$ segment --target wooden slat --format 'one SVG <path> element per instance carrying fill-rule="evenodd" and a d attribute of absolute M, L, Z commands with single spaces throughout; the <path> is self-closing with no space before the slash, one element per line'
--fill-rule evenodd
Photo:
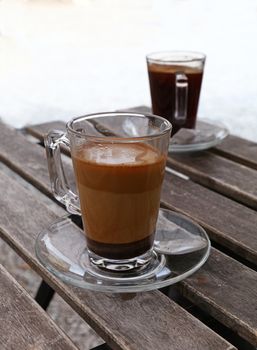
<path fill-rule="evenodd" d="M 53 211 L 54 211 L 56 215 L 61 216 L 62 216 L 68 213 L 60 206 L 56 204 L 52 199 L 44 195 L 42 195 L 41 192 L 34 186 L 30 183 L 28 182 L 20 176 L 5 165 L 4 163 L 0 162 L 0 170 L 4 172 L 7 176 L 14 179 L 14 180 L 20 182 L 18 183 L 30 192 L 30 193 L 35 195 L 37 197 L 40 193 L 40 199 L 42 203 Z"/>
<path fill-rule="evenodd" d="M 56 216 L 37 200 L 28 191 L 1 172 L 0 179 L 0 188 L 5 188 L 5 196 L 0 196 L 0 234 L 51 286 L 55 288 L 58 292 L 106 341 L 114 349 L 129 349 L 133 350 L 144 349 L 154 350 L 158 348 L 180 350 L 194 348 L 196 343 L 199 349 L 235 349 L 232 346 L 168 298 L 158 291 L 133 294 L 123 296 L 86 291 L 66 285 L 49 273 L 36 259 L 34 249 L 35 239 L 39 231 L 46 227 Z"/>
<path fill-rule="evenodd" d="M 208 230 L 210 237 L 215 241 L 230 249 L 241 256 L 257 265 L 257 238 L 256 234 L 257 220 L 256 212 L 244 206 L 205 188 L 191 181 L 188 181 L 166 173 L 163 188 L 162 199 L 162 203 L 168 207 L 186 214 L 195 219 Z M 8 162 L 12 160 L 13 168 L 16 164 L 16 170 L 19 171 L 19 167 L 22 167 L 24 173 L 25 167 L 22 163 L 17 166 L 21 159 L 26 158 L 29 153 L 31 146 L 29 142 L 25 142 L 21 136 L 19 137 L 20 147 L 20 152 L 25 153 L 17 158 L 16 154 L 10 150 L 13 145 L 8 145 L 12 131 L 9 129 L 5 132 L 6 136 L 3 140 L 8 151 Z M 44 176 L 39 177 L 32 167 L 26 167 L 27 176 L 28 180 L 34 178 L 33 183 L 40 187 L 45 185 L 44 192 L 50 191 L 49 183 L 47 171 Z M 44 152 L 41 148 L 36 147 L 38 155 L 34 158 L 36 164 Z M 40 133 L 41 128 L 39 125 L 37 129 L 38 134 L 42 135 L 47 129 Z M 6 154 L 2 154 L 2 160 L 7 156 L 7 150 Z M 43 184 L 40 179 L 45 179 Z M 47 128 L 52 127 L 48 125 Z"/>
<path fill-rule="evenodd" d="M 16 130 L 0 122 L 1 135 L 0 140 L 0 160 L 12 169 L 18 173 L 29 182 L 34 184 L 39 189 L 43 192 L 49 195 L 51 191 L 49 176 L 47 169 L 46 156 L 45 152 L 41 146 L 32 143 L 26 140 L 22 134 Z M 73 172 L 70 167 L 67 166 L 67 178 L 73 178 Z"/>
<path fill-rule="evenodd" d="M 166 173 L 162 190 L 162 204 L 169 208 L 180 212 L 190 217 L 201 225 L 206 229 L 212 240 L 229 249 L 247 260 L 257 264 L 257 238 L 256 234 L 257 220 L 257 216 L 255 211 L 203 187 L 191 181 L 188 181 L 173 175 Z"/>
<path fill-rule="evenodd" d="M 167 184 L 166 189 L 164 188 L 164 192 L 166 195 L 166 197 L 163 197 L 163 203 L 171 207 L 173 206 L 173 202 L 171 201 L 174 195 L 170 195 L 170 190 L 175 191 L 177 198 L 181 197 L 180 198 L 179 206 L 178 207 L 180 211 L 183 204 L 185 198 L 191 198 L 185 193 L 183 194 L 180 189 L 183 188 L 183 182 L 176 183 L 176 180 L 182 181 L 182 179 L 179 179 L 173 175 L 173 179 L 165 179 L 165 183 Z M 216 236 L 217 235 L 226 241 L 227 239 L 230 243 L 228 244 L 233 244 L 238 247 L 241 247 L 244 252 L 244 244 L 241 243 L 245 236 L 242 232 L 240 237 L 241 241 L 238 243 L 236 239 L 232 240 L 229 233 L 233 234 L 234 225 L 227 235 L 222 233 L 216 232 Z M 210 300 L 210 304 L 212 308 L 213 303 L 211 300 L 213 295 L 208 295 L 208 293 L 204 294 L 200 293 L 199 303 L 201 303 L 201 298 L 203 298 L 202 300 L 206 301 Z M 209 190 L 202 188 L 206 192 L 202 194 L 204 198 L 202 202 L 202 207 L 205 208 L 205 213 L 207 209 L 208 211 L 208 206 L 206 206 L 206 198 L 208 198 L 208 193 L 210 192 L 212 194 Z M 195 184 L 190 181 L 183 180 L 185 184 L 190 184 L 186 191 L 192 186 L 196 189 L 196 194 L 200 185 Z M 38 156 L 35 162 L 37 162 L 40 158 L 40 152 L 44 151 L 40 148 Z M 220 197 L 220 201 L 224 199 L 224 197 L 214 193 L 215 196 Z M 248 214 L 253 211 L 249 210 L 251 209 L 244 208 Z M 256 262 L 256 250 L 253 254 L 253 258 Z M 37 180 L 37 175 L 33 174 L 35 183 Z M 188 210 L 187 206 L 189 205 L 187 200 L 185 209 Z M 216 306 L 218 309 L 219 300 L 217 300 Z M 173 182 L 173 180 L 175 181 L 173 186 L 168 184 Z M 236 317 L 235 318 L 240 325 L 240 320 Z M 252 235 L 253 239 L 255 234 L 255 229 Z M 215 204 L 219 207 L 219 201 Z M 233 217 L 233 211 L 232 209 L 231 218 Z M 26 139 L 22 141 L 26 144 Z M 201 212 L 201 208 L 199 208 L 199 213 Z M 176 205 L 176 201 L 174 201 L 174 205 Z M 238 231 L 238 235 L 240 235 L 240 231 Z M 216 311 L 212 312 L 216 315 Z M 225 198 L 225 200 L 230 201 L 230 200 Z M 240 206 L 240 209 L 243 208 L 243 206 Z M 249 242 L 252 237 L 249 237 Z M 248 256 L 251 256 L 251 251 Z M 224 316 L 221 316 L 222 321 Z M 31 171 L 29 168 L 27 171 Z M 45 179 L 45 183 L 48 181 Z M 234 205 L 238 205 L 236 202 Z M 213 219 L 216 217 L 213 215 Z M 8 158 L 10 159 L 11 154 Z M 227 227 L 229 230 L 229 225 Z M 215 294 L 215 291 L 212 292 Z M 251 247 L 249 244 L 249 248 Z M 47 187 L 46 185 L 43 186 Z M 191 206 L 192 208 L 192 201 Z M 206 216 L 209 217 L 210 215 Z M 22 148 L 22 142 L 21 145 Z M 38 147 L 39 146 L 33 146 Z M 256 237 L 255 240 L 256 243 Z M 233 205 L 232 208 L 233 210 Z M 228 322 L 229 324 L 229 319 Z"/>
<path fill-rule="evenodd" d="M 4 268 L 0 265 L 0 336 L 0 349 L 14 349 L 25 350 L 32 349 L 49 350 L 78 349 L 63 332 L 38 305 L 29 295 Z"/>
<path fill-rule="evenodd" d="M 188 176 L 198 183 L 225 195 L 251 207 L 257 210 L 257 171 L 255 170 L 216 155 L 210 152 L 206 151 L 204 152 L 200 152 L 188 155 L 170 155 L 168 162 L 170 167 Z"/>
<path fill-rule="evenodd" d="M 27 132 L 36 138 L 43 140 L 45 135 L 50 131 L 56 130 L 65 131 L 66 129 L 66 123 L 62 121 L 51 121 L 53 122 L 48 122 L 40 124 L 32 125 L 28 126 L 25 128 L 26 132 Z"/>
<path fill-rule="evenodd" d="M 57 130 L 61 131 L 65 131 L 66 129 L 66 123 L 62 121 L 52 121 L 54 122 L 50 122 L 29 126 L 28 126 L 23 130 L 25 131 L 36 138 L 42 141 L 43 141 L 45 135 L 50 131 Z M 87 123 L 87 130 L 91 129 L 90 130 L 90 134 L 93 135 L 97 136 L 101 136 L 101 133 L 97 132 L 93 125 L 90 125 L 90 123 Z"/>
<path fill-rule="evenodd" d="M 247 340 L 257 348 L 257 273 L 214 249 L 213 248 L 209 259 L 204 267 L 200 269 L 198 273 L 190 277 L 181 283 L 181 288 L 182 294 L 192 302 L 196 304 L 206 312 L 237 333 L 243 338 Z"/>
<path fill-rule="evenodd" d="M 221 144 L 215 147 L 212 151 L 217 154 L 247 166 L 257 170 L 257 143 L 232 135 L 229 135 Z"/>

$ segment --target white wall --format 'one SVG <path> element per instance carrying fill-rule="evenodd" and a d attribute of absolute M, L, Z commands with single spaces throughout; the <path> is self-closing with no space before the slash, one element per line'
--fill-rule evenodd
<path fill-rule="evenodd" d="M 44 0 L 1 0 L 0 5 L 0 115 L 6 121 L 16 126 L 56 119 L 67 120 L 75 115 L 150 103 L 145 58 L 145 54 L 151 51 L 173 49 L 186 49 L 206 52 L 207 60 L 199 112 L 199 116 L 225 122 L 233 133 L 257 141 L 257 43 L 257 2 L 253 0 L 168 0 Z"/>

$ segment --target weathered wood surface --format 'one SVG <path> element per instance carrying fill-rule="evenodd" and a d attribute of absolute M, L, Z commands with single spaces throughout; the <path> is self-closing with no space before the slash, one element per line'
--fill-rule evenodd
<path fill-rule="evenodd" d="M 38 139 L 42 141 L 43 141 L 44 137 L 50 131 L 56 130 L 59 131 L 66 131 L 66 123 L 62 121 L 52 121 L 54 122 L 49 122 L 35 125 L 27 126 L 25 129 L 26 132 Z M 90 134 L 97 136 L 101 136 L 102 134 L 96 131 L 96 130 L 93 125 L 88 124 L 87 122 L 87 127 L 88 131 L 90 128 Z"/>
<path fill-rule="evenodd" d="M 204 227 L 207 231 L 212 240 L 227 248 L 251 262 L 257 265 L 257 237 L 256 233 L 257 221 L 256 211 L 242 205 L 213 191 L 211 191 L 189 180 L 185 180 L 171 174 L 166 173 L 162 189 L 162 196 L 161 198 L 162 204 L 169 208 L 180 212 L 190 217 Z"/>
<path fill-rule="evenodd" d="M 48 122 L 34 125 L 28 126 L 25 129 L 25 131 L 42 141 L 43 141 L 45 135 L 49 132 L 55 130 L 61 131 L 65 131 L 66 129 L 66 123 L 62 121 L 55 121 L 51 122 Z"/>
<path fill-rule="evenodd" d="M 252 142 L 233 135 L 229 135 L 221 144 L 212 149 L 213 152 L 227 158 L 257 170 L 257 143 Z"/>
<path fill-rule="evenodd" d="M 249 269 L 236 262 L 232 259 L 228 258 L 224 261 L 222 254 L 217 252 L 218 255 L 216 259 L 219 263 L 212 261 L 211 266 L 217 266 L 217 271 L 206 279 L 199 286 L 197 296 L 199 305 L 209 302 L 210 313 L 214 315 L 225 324 L 232 324 L 232 329 L 245 336 L 247 340 L 257 344 L 255 325 L 255 312 L 251 316 L 253 309 L 248 307 L 241 300 L 231 307 L 229 299 L 228 302 L 228 309 L 226 306 L 226 299 L 223 298 L 225 291 L 221 288 L 217 295 L 217 288 L 208 288 L 208 282 L 210 278 L 211 281 L 222 280 L 222 286 L 226 288 L 226 275 L 222 276 L 222 265 L 228 263 L 235 264 L 234 270 L 239 274 L 231 287 L 234 288 L 238 282 L 245 273 L 245 269 L 250 271 L 255 277 L 250 281 L 252 289 L 257 291 L 257 283 L 255 289 L 253 282 L 254 279 L 257 281 L 257 274 Z M 5 188 L 9 191 L 5 199 L 3 198 L 0 203 L 1 213 L 9 225 L 8 212 L 10 217 L 17 217 L 14 213 L 16 208 L 20 208 L 22 199 L 26 197 L 26 206 L 23 204 L 24 213 L 21 213 L 21 217 L 26 218 L 29 214 L 33 217 L 37 217 L 37 222 L 24 222 L 27 227 L 25 231 L 20 222 L 16 223 L 12 219 L 12 231 L 6 239 L 15 247 L 19 244 L 24 248 L 29 243 L 25 240 L 31 240 L 35 239 L 35 235 L 41 228 L 45 226 L 55 218 L 50 213 L 50 218 L 48 218 L 49 213 L 45 208 L 41 209 L 40 201 L 36 204 L 33 197 L 23 193 L 20 188 L 18 189 L 13 182 L 6 180 L 4 175 L 1 176 L 0 185 L 5 183 Z M 257 296 L 249 294 L 247 281 L 242 288 L 243 295 L 247 301 L 255 300 Z M 246 314 L 246 317 L 241 319 L 237 315 L 237 313 L 242 314 L 247 311 L 251 314 Z M 187 286 L 188 281 L 184 281 L 184 290 L 190 291 L 190 284 Z M 199 272 L 201 275 L 206 268 L 208 273 L 209 269 L 209 262 Z M 11 228 L 8 226 L 3 230 L 5 238 Z M 20 201 L 17 200 L 17 193 L 19 193 Z M 14 198 L 17 207 L 13 207 Z M 34 233 L 31 229 L 30 226 L 34 226 Z M 28 237 L 24 237 L 29 229 Z M 198 273 L 193 278 L 198 279 Z M 10 236 L 13 240 L 10 242 Z M 0 222 L 4 222 L 1 218 Z M 31 207 L 34 210 L 31 212 Z M 233 265 L 231 269 L 233 270 Z"/>
<path fill-rule="evenodd" d="M 135 350 L 142 349 L 171 349 L 178 350 L 194 348 L 197 343 L 197 349 L 235 349 L 232 346 L 168 298 L 158 291 L 123 296 L 86 291 L 66 285 L 49 273 L 36 259 L 34 249 L 35 239 L 38 233 L 56 218 L 55 214 L 47 208 L 24 188 L 1 172 L 0 179 L 0 188 L 4 188 L 5 196 L 0 196 L 0 234 L 30 265 L 37 272 L 99 333 L 113 349 L 131 349 Z M 29 217 L 37 219 L 28 220 Z"/>
<path fill-rule="evenodd" d="M 4 268 L 1 264 L 0 267 L 0 348 L 3 350 L 10 350 L 14 349 L 25 350 L 32 349 L 49 350 L 78 349 L 65 334 L 51 319 L 29 295 Z"/>
<path fill-rule="evenodd" d="M 184 296 L 188 298 L 193 303 L 197 305 L 229 328 L 232 329 L 243 338 L 248 340 L 252 345 L 257 346 L 257 273 L 242 264 L 213 248 L 212 252 L 206 264 L 194 275 L 183 281 L 180 285 L 180 290 Z"/>
<path fill-rule="evenodd" d="M 56 204 L 52 199 L 44 195 L 34 186 L 30 183 L 28 182 L 19 175 L 4 164 L 4 163 L 0 162 L 0 171 L 4 172 L 7 176 L 13 179 L 26 189 L 32 194 L 36 197 L 40 198 L 41 203 L 42 203 L 47 207 L 52 210 L 55 214 L 61 217 L 62 216 L 68 213 L 66 211 L 62 206 L 56 205 Z"/>
<path fill-rule="evenodd" d="M 41 146 L 30 142 L 18 131 L 0 122 L 1 135 L 0 140 L 0 160 L 10 168 L 18 173 L 29 182 L 33 184 L 43 192 L 49 195 L 51 191 L 45 151 Z M 73 170 L 68 166 L 66 167 L 67 177 L 69 178 L 73 178 Z"/>
<path fill-rule="evenodd" d="M 206 151 L 204 152 L 200 152 L 188 155 L 171 155 L 168 159 L 168 165 L 172 168 L 188 176 L 193 180 L 198 183 L 223 194 L 255 209 L 257 209 L 257 171 L 240 164 L 234 162 Z"/>
<path fill-rule="evenodd" d="M 175 210 L 182 212 L 195 219 L 208 230 L 209 235 L 215 241 L 221 244 L 250 261 L 257 264 L 257 238 L 256 234 L 257 218 L 255 211 L 248 208 L 227 198 L 205 188 L 197 184 L 166 173 L 163 188 L 162 201 L 164 205 Z M 45 157 L 45 152 L 42 147 L 32 144 L 21 135 L 8 127 L 2 125 L 2 136 L 0 140 L 0 159 L 40 189 L 51 197 L 51 191 Z M 71 168 L 67 166 L 67 178 L 72 182 L 73 177 Z M 13 146 L 12 138 L 16 135 L 16 144 L 19 146 Z"/>

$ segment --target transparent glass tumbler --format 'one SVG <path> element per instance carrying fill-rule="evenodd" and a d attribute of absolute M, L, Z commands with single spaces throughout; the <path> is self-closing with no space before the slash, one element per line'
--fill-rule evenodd
<path fill-rule="evenodd" d="M 161 189 L 165 168 L 171 130 L 171 124 L 165 119 L 159 116 L 124 112 L 122 113 L 102 113 L 89 115 L 76 118 L 67 123 L 66 132 L 52 131 L 45 137 L 45 143 L 51 184 L 54 197 L 66 206 L 68 212 L 82 216 L 83 223 L 87 244 L 87 251 L 90 261 L 94 266 L 111 271 L 128 271 L 145 266 L 153 259 L 153 246 L 156 224 L 159 210 Z M 78 195 L 71 190 L 66 179 L 60 152 L 60 145 L 65 145 L 70 149 L 75 176 Z"/>
<path fill-rule="evenodd" d="M 147 63 L 153 113 L 165 117 L 171 122 L 173 127 L 172 132 L 174 134 L 182 128 L 195 128 L 199 101 L 206 57 L 203 53 L 187 51 L 166 51 L 162 52 L 154 52 L 146 56 Z"/>

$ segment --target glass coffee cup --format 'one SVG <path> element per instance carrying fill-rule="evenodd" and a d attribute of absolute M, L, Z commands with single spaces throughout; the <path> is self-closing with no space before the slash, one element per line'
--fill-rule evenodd
<path fill-rule="evenodd" d="M 152 105 L 152 110 L 154 114 L 162 116 L 167 119 L 172 123 L 172 134 L 174 134 L 182 128 L 187 128 L 191 129 L 195 128 L 200 95 L 203 75 L 206 56 L 202 53 L 187 51 L 165 51 L 161 52 L 154 52 L 146 56 L 147 63 L 150 89 Z"/>
<path fill-rule="evenodd" d="M 87 242 L 87 248 L 90 261 L 94 266 L 111 271 L 127 271 L 147 265 L 153 256 L 153 246 L 156 224 L 159 210 L 161 189 L 165 168 L 171 130 L 171 124 L 165 119 L 159 116 L 124 112 L 125 113 L 102 113 L 89 115 L 76 118 L 67 123 L 66 132 L 53 131 L 48 134 L 45 141 L 51 185 L 55 198 L 66 206 L 68 212 L 81 215 Z M 61 145 L 68 146 L 71 153 L 78 194 L 73 193 L 67 183 L 61 159 L 60 150 Z"/>

